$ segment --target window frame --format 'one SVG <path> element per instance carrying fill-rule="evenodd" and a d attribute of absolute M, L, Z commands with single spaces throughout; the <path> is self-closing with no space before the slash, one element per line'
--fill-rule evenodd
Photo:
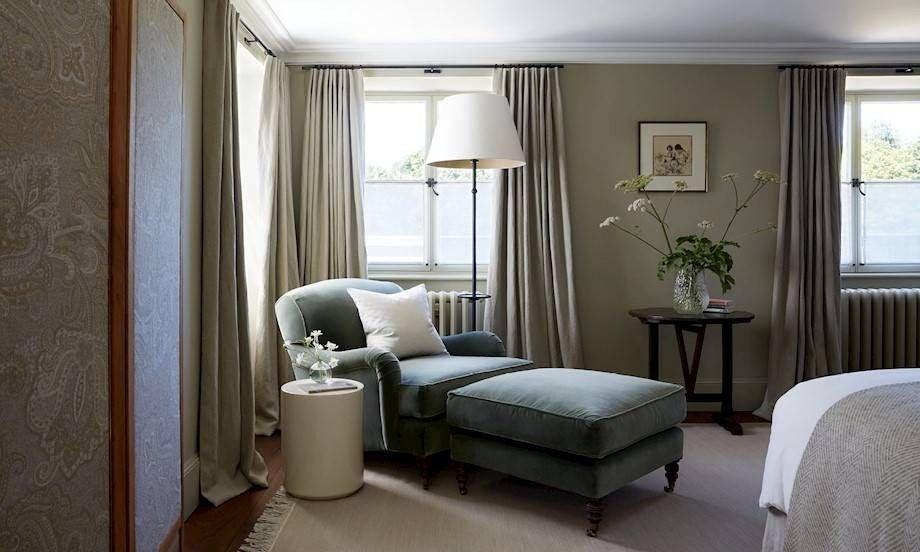
<path fill-rule="evenodd" d="M 472 263 L 437 263 L 437 225 L 439 205 L 431 188 L 427 187 L 426 182 L 428 178 L 437 179 L 437 168 L 424 165 L 421 180 L 401 179 L 370 180 L 365 174 L 362 189 L 369 183 L 408 185 L 420 185 L 425 187 L 424 214 L 424 249 L 425 261 L 421 263 L 375 263 L 368 260 L 367 267 L 369 275 L 373 277 L 420 277 L 428 279 L 455 279 L 469 273 L 472 268 Z M 468 91 L 441 91 L 422 90 L 418 91 L 365 91 L 365 103 L 378 102 L 416 102 L 424 99 L 426 107 L 426 120 L 425 153 L 429 149 L 436 125 L 438 102 L 447 97 Z M 489 261 L 477 259 L 477 279 L 484 279 L 488 271 Z M 472 179 L 452 181 L 443 183 L 472 185 Z M 497 171 L 493 171 L 492 182 L 497 182 L 498 178 Z M 467 208 L 471 208 L 472 198 Z"/>
<path fill-rule="evenodd" d="M 920 92 L 913 90 L 860 90 L 846 93 L 845 109 L 849 111 L 850 133 L 844 139 L 849 141 L 850 151 L 849 181 L 844 181 L 841 174 L 840 186 L 849 185 L 852 213 L 852 221 L 848 228 L 843 227 L 845 221 L 841 220 L 841 232 L 849 232 L 850 236 L 852 264 L 840 263 L 841 274 L 865 274 L 920 273 L 920 261 L 913 263 L 865 263 L 865 253 L 861 239 L 865 230 L 863 226 L 866 206 L 864 198 L 857 187 L 851 184 L 853 178 L 858 178 L 867 187 L 875 183 L 900 184 L 920 184 L 920 180 L 890 181 L 871 181 L 862 179 L 861 136 L 861 103 L 866 102 L 895 102 L 907 100 L 920 102 Z"/>

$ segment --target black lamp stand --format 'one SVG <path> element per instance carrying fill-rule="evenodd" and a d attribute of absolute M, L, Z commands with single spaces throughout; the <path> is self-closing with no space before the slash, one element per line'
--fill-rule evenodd
<path fill-rule="evenodd" d="M 471 293 L 464 293 L 460 294 L 460 298 L 469 300 L 470 308 L 471 332 L 476 330 L 477 309 L 476 305 L 479 300 L 489 299 L 490 295 L 483 293 L 477 293 L 476 287 L 477 283 L 477 269 L 476 244 L 477 225 L 476 227 L 477 213 L 476 201 L 477 195 L 477 170 L 478 160 L 473 158 L 472 163 L 472 254 L 472 264 Z"/>

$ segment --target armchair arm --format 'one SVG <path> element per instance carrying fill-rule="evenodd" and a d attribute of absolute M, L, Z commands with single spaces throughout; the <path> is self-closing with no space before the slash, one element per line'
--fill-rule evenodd
<path fill-rule="evenodd" d="M 384 445 L 389 451 L 391 443 L 395 443 L 398 429 L 399 407 L 399 399 L 398 392 L 401 379 L 401 372 L 398 359 L 393 353 L 380 348 L 362 348 L 335 353 L 339 360 L 339 364 L 334 372 L 344 374 L 355 369 L 370 369 L 375 372 L 378 384 L 377 390 L 380 408 L 379 413 Z"/>
<path fill-rule="evenodd" d="M 379 348 L 360 348 L 344 351 L 334 351 L 334 355 L 339 361 L 338 365 L 333 369 L 333 377 L 352 378 L 355 372 L 370 371 L 373 376 L 364 380 L 373 380 L 375 375 L 377 382 L 376 392 L 379 399 L 380 410 L 379 414 L 384 445 L 388 449 L 390 443 L 396 443 L 396 438 L 399 414 L 398 405 L 398 390 L 401 379 L 401 372 L 398 359 L 393 353 Z M 288 344 L 289 354 L 294 358 L 300 352 L 306 350 L 302 346 Z M 306 377 L 306 373 L 297 374 L 298 378 Z M 374 392 L 367 388 L 364 392 Z"/>
<path fill-rule="evenodd" d="M 447 350 L 451 355 L 460 356 L 506 356 L 506 352 L 502 340 L 497 336 L 491 332 L 479 331 L 474 331 L 456 335 L 443 337 L 442 340 Z"/>

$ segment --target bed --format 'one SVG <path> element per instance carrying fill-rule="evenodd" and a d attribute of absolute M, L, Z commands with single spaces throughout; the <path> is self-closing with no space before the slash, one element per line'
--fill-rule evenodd
<path fill-rule="evenodd" d="M 860 550 L 920 550 L 920 376 L 920 368 L 857 372 L 826 377 L 800 383 L 779 399 L 774 410 L 770 442 L 766 459 L 759 505 L 769 510 L 763 545 L 763 551 Z"/>

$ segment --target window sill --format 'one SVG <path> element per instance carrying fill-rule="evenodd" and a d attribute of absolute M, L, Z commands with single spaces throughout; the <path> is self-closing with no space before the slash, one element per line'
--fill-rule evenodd
<path fill-rule="evenodd" d="M 453 272 L 397 271 L 374 271 L 372 270 L 368 272 L 368 278 L 376 280 L 385 280 L 390 281 L 394 280 L 403 281 L 409 280 L 430 281 L 467 281 L 470 277 L 470 273 L 461 271 Z M 487 281 L 487 273 L 479 273 L 477 276 L 477 281 Z"/>
<path fill-rule="evenodd" d="M 915 278 L 920 279 L 920 272 L 841 272 L 841 279 L 875 279 L 896 278 L 900 279 L 909 278 Z"/>

